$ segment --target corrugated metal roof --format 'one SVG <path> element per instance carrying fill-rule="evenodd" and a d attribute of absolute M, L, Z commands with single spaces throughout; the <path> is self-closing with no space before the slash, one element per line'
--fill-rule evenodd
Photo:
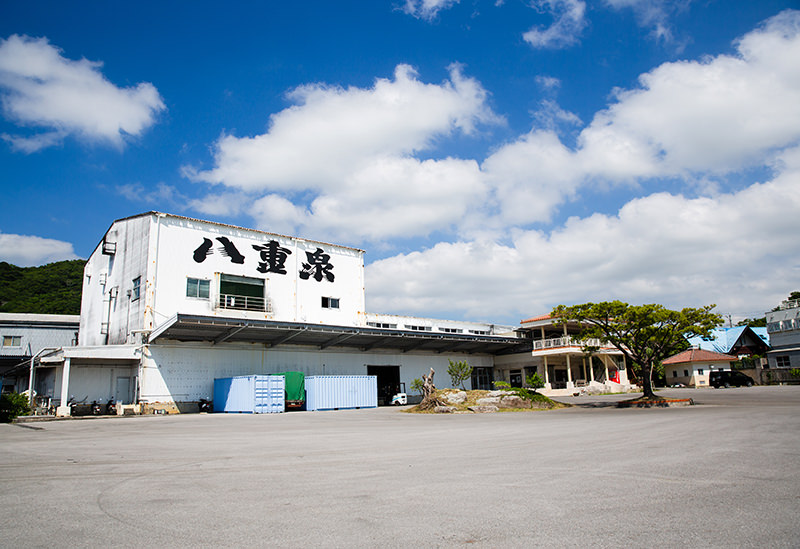
<path fill-rule="evenodd" d="M 212 317 L 193 315 L 177 314 L 150 334 L 149 341 L 153 342 L 162 339 L 211 343 L 234 342 L 261 343 L 270 346 L 285 345 L 297 345 L 315 347 L 319 349 L 346 347 L 365 351 L 375 349 L 390 349 L 406 352 L 414 350 L 433 352 L 453 352 L 495 354 L 510 352 L 530 352 L 532 341 L 513 337 L 412 331 L 402 330 L 275 321 Z"/>

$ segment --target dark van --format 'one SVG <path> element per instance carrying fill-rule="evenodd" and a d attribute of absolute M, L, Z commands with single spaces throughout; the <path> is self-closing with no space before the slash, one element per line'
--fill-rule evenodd
<path fill-rule="evenodd" d="M 709 383 L 713 388 L 736 386 L 744 386 L 751 387 L 754 383 L 753 379 L 743 373 L 736 371 L 711 371 L 710 374 Z"/>

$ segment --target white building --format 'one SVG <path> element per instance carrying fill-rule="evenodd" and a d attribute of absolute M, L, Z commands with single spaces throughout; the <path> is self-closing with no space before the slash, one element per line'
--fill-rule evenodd
<path fill-rule="evenodd" d="M 775 310 L 766 313 L 766 321 L 772 349 L 768 354 L 768 364 L 770 369 L 789 369 L 800 368 L 800 300 L 786 300 Z"/>
<path fill-rule="evenodd" d="M 365 313 L 363 250 L 155 212 L 114 221 L 88 260 L 84 274 L 79 346 L 66 348 L 41 358 L 40 366 L 56 367 L 62 404 L 71 396 L 89 401 L 113 398 L 122 403 L 142 403 L 146 409 L 192 410 L 199 399 L 211 397 L 214 378 L 299 370 L 306 374 L 377 375 L 381 398 L 435 368 L 439 385 L 446 385 L 448 360 L 466 360 L 475 368 L 474 385 L 489 389 L 496 354 L 517 351 L 522 342 L 509 326 Z"/>

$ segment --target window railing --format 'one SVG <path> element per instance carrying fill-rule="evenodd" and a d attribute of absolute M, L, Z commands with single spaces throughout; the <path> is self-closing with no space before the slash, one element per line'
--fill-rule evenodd
<path fill-rule="evenodd" d="M 271 312 L 271 307 L 269 301 L 263 297 L 244 296 L 228 294 L 219 294 L 218 308 L 223 309 L 227 309 L 266 312 Z"/>
<path fill-rule="evenodd" d="M 582 347 L 586 346 L 597 347 L 604 347 L 609 345 L 607 343 L 599 339 L 593 338 L 585 340 L 578 340 L 568 336 L 564 337 L 533 341 L 533 351 L 564 347 Z"/>

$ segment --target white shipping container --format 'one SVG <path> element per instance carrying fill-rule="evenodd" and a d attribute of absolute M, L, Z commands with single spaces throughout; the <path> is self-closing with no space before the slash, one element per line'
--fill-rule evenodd
<path fill-rule="evenodd" d="M 310 411 L 361 408 L 372 408 L 377 407 L 377 376 L 355 375 L 357 376 L 309 376 L 305 378 L 306 400 L 306 409 Z"/>

